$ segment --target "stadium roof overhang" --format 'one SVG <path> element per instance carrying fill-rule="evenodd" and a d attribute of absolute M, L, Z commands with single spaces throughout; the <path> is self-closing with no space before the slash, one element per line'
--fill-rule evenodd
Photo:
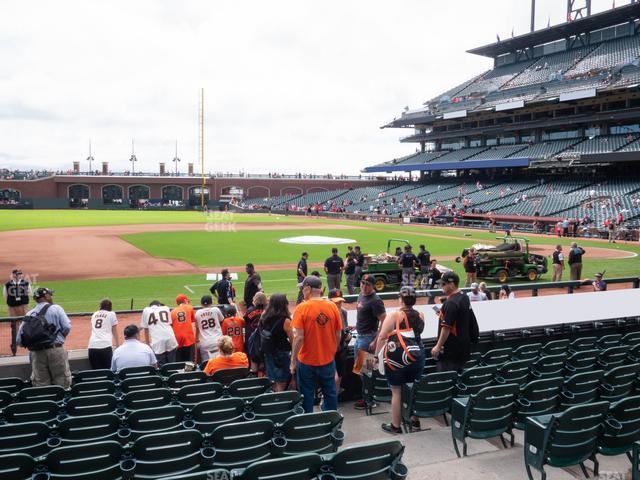
<path fill-rule="evenodd" d="M 437 171 L 482 169 L 499 168 L 529 167 L 529 158 L 509 158 L 505 159 L 471 160 L 455 162 L 437 162 L 429 163 L 377 166 L 368 167 L 363 170 L 368 173 L 381 172 L 391 173 L 396 172 L 425 171 Z"/>
<path fill-rule="evenodd" d="M 468 50 L 468 53 L 494 58 L 504 54 L 515 52 L 539 45 L 543 45 L 558 40 L 605 28 L 609 26 L 620 24 L 640 18 L 640 3 L 634 3 L 579 19 L 522 35 L 500 41 L 487 45 Z"/>

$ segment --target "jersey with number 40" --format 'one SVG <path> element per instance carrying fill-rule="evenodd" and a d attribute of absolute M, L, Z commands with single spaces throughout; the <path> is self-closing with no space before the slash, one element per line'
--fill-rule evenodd
<path fill-rule="evenodd" d="M 208 308 L 203 308 L 198 310 L 195 315 L 196 322 L 199 334 L 200 348 L 207 350 L 217 350 L 217 342 L 222 334 L 221 328 L 221 324 L 224 318 L 219 308 L 215 307 Z"/>
<path fill-rule="evenodd" d="M 152 350 L 157 354 L 161 354 L 174 349 L 178 346 L 171 324 L 171 316 L 170 309 L 166 306 L 160 306 L 154 305 L 145 308 L 142 313 L 141 324 L 141 328 L 145 328 L 149 330 L 150 340 Z"/>

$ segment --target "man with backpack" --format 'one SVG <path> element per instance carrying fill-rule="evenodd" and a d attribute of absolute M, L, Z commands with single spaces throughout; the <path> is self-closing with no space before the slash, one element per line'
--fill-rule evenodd
<path fill-rule="evenodd" d="M 23 320 L 17 335 L 17 343 L 30 351 L 33 386 L 59 385 L 66 389 L 71 387 L 71 375 L 67 353 L 64 349 L 64 342 L 71 329 L 71 323 L 62 307 L 53 303 L 52 295 L 54 291 L 42 287 L 35 291 L 34 298 L 37 303 L 35 307 L 27 313 Z"/>

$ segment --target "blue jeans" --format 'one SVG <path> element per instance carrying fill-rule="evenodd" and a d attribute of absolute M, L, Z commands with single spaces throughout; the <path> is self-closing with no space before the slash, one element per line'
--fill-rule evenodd
<path fill-rule="evenodd" d="M 336 368 L 335 361 L 323 366 L 312 366 L 304 364 L 298 361 L 297 368 L 297 375 L 298 389 L 304 397 L 303 402 L 303 406 L 306 413 L 312 413 L 313 410 L 316 384 L 320 386 L 323 396 L 323 404 L 322 408 L 324 411 L 331 410 L 337 410 L 337 395 L 335 379 Z"/>

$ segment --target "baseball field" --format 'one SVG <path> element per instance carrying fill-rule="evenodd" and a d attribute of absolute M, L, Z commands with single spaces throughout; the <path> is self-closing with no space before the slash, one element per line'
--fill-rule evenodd
<path fill-rule="evenodd" d="M 252 262 L 261 275 L 266 293 L 284 292 L 294 299 L 297 292 L 295 266 L 302 251 L 308 251 L 311 269 L 322 271 L 321 264 L 330 254 L 331 245 L 283 243 L 282 239 L 303 236 L 320 236 L 344 239 L 344 243 L 337 246 L 343 254 L 348 244 L 359 244 L 364 252 L 375 254 L 384 252 L 388 238 L 406 239 L 416 248 L 423 243 L 438 262 L 461 273 L 461 266 L 453 261 L 463 249 L 475 243 L 498 243 L 497 234 L 484 231 L 415 225 L 387 224 L 371 222 L 261 214 L 228 214 L 218 213 L 146 211 L 0 210 L 0 272 L 8 278 L 12 269 L 18 266 L 34 284 L 56 290 L 55 300 L 69 312 L 85 312 L 95 310 L 101 298 L 110 297 L 116 309 L 142 308 L 155 298 L 170 305 L 177 294 L 186 292 L 196 304 L 201 295 L 207 293 L 211 282 L 206 281 L 206 275 L 228 268 L 240 277 L 235 284 L 238 294 L 242 295 L 245 263 Z M 586 249 L 583 278 L 592 278 L 595 272 L 605 270 L 608 278 L 637 275 L 640 270 L 640 245 L 627 243 L 609 244 L 605 241 L 580 239 L 578 243 Z M 550 255 L 558 242 L 568 247 L 571 239 L 528 234 L 533 252 Z M 3 303 L 0 307 L 0 318 L 8 313 Z M 545 274 L 540 281 L 550 280 L 550 274 Z"/>

